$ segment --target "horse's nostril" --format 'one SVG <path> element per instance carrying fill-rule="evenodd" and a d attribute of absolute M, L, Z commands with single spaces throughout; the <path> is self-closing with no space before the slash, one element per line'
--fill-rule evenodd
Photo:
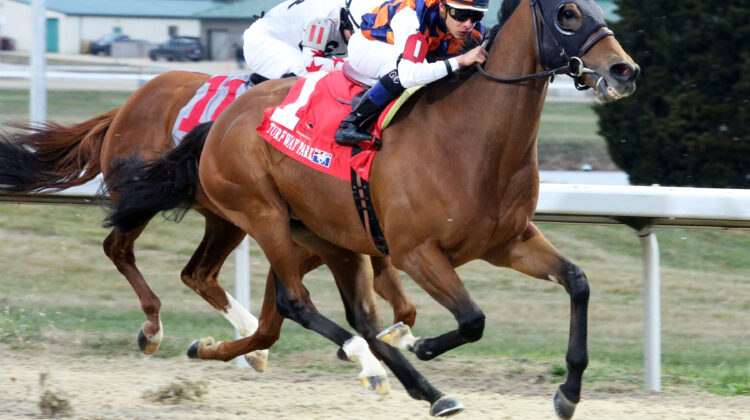
<path fill-rule="evenodd" d="M 640 71 L 637 65 L 634 67 L 627 63 L 618 63 L 611 66 L 610 69 L 611 74 L 617 79 L 621 81 L 628 82 L 634 80 L 638 75 Z"/>

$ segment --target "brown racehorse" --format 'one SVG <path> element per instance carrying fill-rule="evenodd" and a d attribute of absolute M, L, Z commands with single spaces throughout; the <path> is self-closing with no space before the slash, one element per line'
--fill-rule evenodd
<path fill-rule="evenodd" d="M 158 76 L 136 91 L 123 106 L 78 125 L 65 127 L 51 123 L 40 125 L 14 125 L 31 132 L 2 136 L 0 143 L 0 191 L 19 193 L 33 193 L 46 188 L 61 189 L 83 184 L 101 173 L 108 174 L 112 161 L 136 154 L 149 159 L 161 156 L 174 147 L 171 130 L 180 109 L 190 101 L 196 91 L 210 76 L 203 74 L 175 71 Z M 209 201 L 199 194 L 197 209 L 205 217 L 206 225 L 203 239 L 181 274 L 182 281 L 223 314 L 244 335 L 250 335 L 257 328 L 257 320 L 239 305 L 218 283 L 218 273 L 225 259 L 244 237 L 244 232 L 225 220 Z M 394 318 L 413 325 L 416 311 L 401 287 L 399 274 L 386 258 L 373 257 L 371 269 L 368 261 L 363 261 L 357 272 L 345 262 L 346 258 L 361 260 L 361 256 L 337 250 L 320 241 L 313 253 L 296 245 L 291 257 L 301 272 L 307 272 L 326 261 L 338 282 L 349 282 L 352 275 L 365 285 L 374 282 L 376 291 L 394 307 Z M 163 337 L 163 330 L 160 318 L 160 300 L 149 287 L 135 263 L 134 243 L 149 221 L 144 218 L 137 228 L 127 233 L 113 230 L 104 241 L 104 251 L 132 286 L 140 301 L 146 320 L 139 331 L 138 342 L 142 351 L 148 354 L 156 352 Z M 276 320 L 255 336 L 259 350 L 269 348 L 278 337 L 282 319 L 277 314 L 272 297 L 262 309 L 261 318 Z M 193 356 L 208 359 L 230 360 L 242 353 L 218 347 L 216 352 L 189 352 Z M 249 362 L 258 370 L 264 370 L 267 351 L 248 355 Z M 271 282 L 268 294 L 274 290 Z M 201 341 L 212 342 L 210 338 Z"/>
<path fill-rule="evenodd" d="M 640 69 L 624 51 L 604 23 L 600 8 L 591 0 L 522 0 L 493 39 L 484 72 L 476 72 L 460 83 L 443 80 L 420 90 L 382 136 L 383 146 L 374 159 L 371 173 L 373 205 L 386 237 L 393 262 L 455 316 L 459 328 L 434 338 L 414 338 L 406 328 L 396 327 L 381 338 L 412 351 L 425 361 L 463 344 L 482 338 L 485 314 L 474 304 L 454 268 L 477 258 L 564 286 L 570 297 L 571 309 L 566 381 L 555 392 L 554 405 L 559 417 L 570 419 L 580 398 L 582 375 L 588 363 L 586 338 L 589 284 L 582 270 L 560 254 L 531 222 L 539 192 L 536 139 L 549 77 L 559 67 L 573 76 L 578 87 L 590 86 L 604 102 L 631 95 Z M 184 160 L 199 160 L 200 186 L 223 215 L 256 239 L 269 260 L 275 276 L 277 303 L 281 314 L 317 331 L 343 348 L 346 356 L 358 355 L 346 348 L 356 338 L 318 313 L 301 283 L 301 274 L 291 255 L 298 230 L 289 222 L 292 214 L 321 239 L 357 253 L 381 255 L 363 229 L 352 201 L 349 183 L 321 174 L 286 157 L 256 133 L 265 109 L 281 104 L 293 82 L 279 79 L 262 85 L 237 100 L 217 119 L 205 139 L 196 139 L 192 156 L 187 152 Z M 148 200 L 147 190 L 127 199 L 123 189 L 123 201 L 135 206 L 130 209 L 120 207 L 109 220 L 126 227 L 129 212 L 137 213 L 156 203 L 143 203 L 144 209 L 136 209 L 139 199 Z M 392 369 L 401 369 L 404 361 L 378 344 L 374 335 L 364 335 L 371 347 Z M 437 395 L 422 387 L 404 384 L 413 397 L 434 402 Z M 157 166 L 135 167 L 134 172 L 122 171 L 125 179 Z M 368 295 L 356 297 L 367 302 Z"/>

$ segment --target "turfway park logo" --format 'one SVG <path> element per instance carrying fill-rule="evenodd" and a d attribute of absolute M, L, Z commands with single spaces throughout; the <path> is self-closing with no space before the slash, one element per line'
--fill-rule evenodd
<path fill-rule="evenodd" d="M 309 145 L 297 137 L 292 133 L 270 121 L 269 127 L 266 131 L 267 134 L 289 151 L 294 153 L 318 165 L 329 168 L 332 162 L 332 154 Z"/>

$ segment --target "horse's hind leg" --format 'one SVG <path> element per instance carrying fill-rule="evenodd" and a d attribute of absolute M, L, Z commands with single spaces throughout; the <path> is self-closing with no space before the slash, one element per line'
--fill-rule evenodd
<path fill-rule="evenodd" d="M 534 225 L 530 225 L 517 241 L 486 258 L 490 263 L 511 268 L 537 278 L 554 281 L 562 285 L 569 294 L 571 307 L 570 316 L 569 342 L 566 357 L 567 368 L 568 372 L 565 383 L 560 386 L 554 397 L 555 410 L 560 418 L 568 419 L 573 416 L 576 405 L 580 400 L 583 373 L 588 364 L 587 343 L 587 318 L 589 294 L 589 284 L 584 272 L 577 266 L 566 259 L 548 242 Z"/>
<path fill-rule="evenodd" d="M 124 275 L 140 300 L 142 310 L 146 316 L 146 320 L 142 325 L 138 335 L 138 345 L 145 354 L 154 354 L 158 349 L 163 337 L 163 328 L 159 315 L 161 304 L 159 299 L 149 287 L 136 265 L 133 251 L 134 243 L 145 228 L 146 223 L 140 227 L 127 233 L 120 233 L 113 229 L 103 243 L 104 252 L 114 264 L 120 273 Z"/>
<path fill-rule="evenodd" d="M 295 246 L 291 235 L 290 216 L 286 205 L 273 187 L 258 182 L 246 186 L 242 194 L 231 194 L 229 190 L 220 188 L 214 191 L 229 195 L 224 197 L 233 208 L 246 209 L 241 212 L 225 212 L 232 215 L 232 221 L 243 228 L 254 237 L 268 259 L 274 274 L 274 283 L 277 309 L 283 317 L 291 319 L 306 328 L 317 332 L 339 346 L 349 360 L 360 362 L 362 369 L 359 378 L 365 387 L 377 393 L 388 393 L 390 386 L 384 368 L 371 352 L 365 340 L 352 334 L 318 312 L 311 300 L 308 291 L 302 284 L 302 277 L 295 256 Z M 205 189 L 209 192 L 210 184 L 204 182 Z M 212 196 L 214 203 L 221 202 Z"/>

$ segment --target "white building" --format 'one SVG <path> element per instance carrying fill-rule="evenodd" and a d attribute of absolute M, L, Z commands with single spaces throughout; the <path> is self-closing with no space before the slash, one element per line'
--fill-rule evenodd
<path fill-rule="evenodd" d="M 172 35 L 201 37 L 201 21 L 195 15 L 226 4 L 228 2 L 196 0 L 191 1 L 179 0 L 46 0 L 47 34 L 47 51 L 71 54 L 80 53 L 85 41 L 91 41 L 114 32 L 123 33 L 134 39 L 144 40 L 154 43 L 162 43 Z M 31 0 L 0 0 L 0 21 L 5 21 L 0 36 L 13 39 L 16 50 L 30 50 L 32 34 L 31 17 Z"/>

